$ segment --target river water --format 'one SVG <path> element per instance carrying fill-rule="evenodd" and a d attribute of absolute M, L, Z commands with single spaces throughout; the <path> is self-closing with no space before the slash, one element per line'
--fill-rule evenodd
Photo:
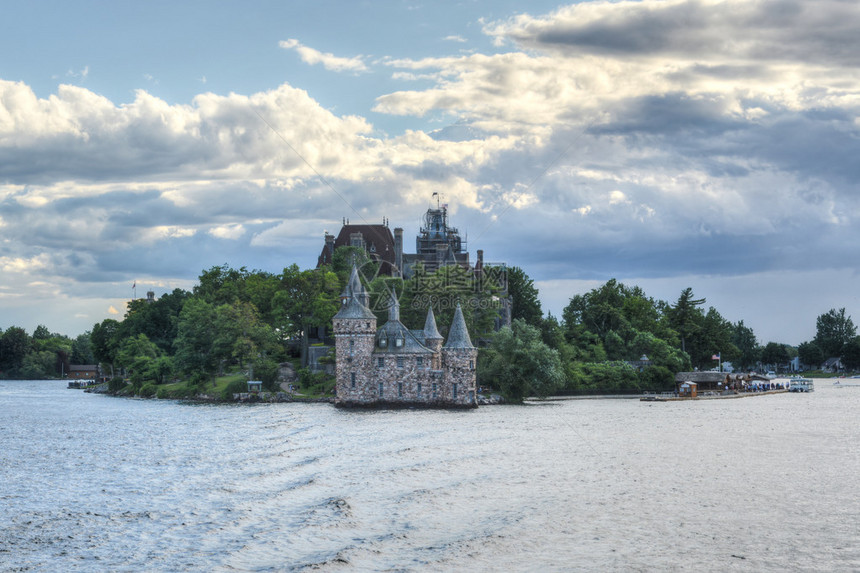
<path fill-rule="evenodd" d="M 63 382 L 0 381 L 0 571 L 655 571 L 860 571 L 860 388 L 837 388 L 821 379 L 815 393 L 676 403 L 647 403 L 636 400 L 575 400 L 536 405 L 483 407 L 473 411 L 342 411 L 325 404 L 197 405 L 171 401 L 121 399 L 66 389 Z"/>

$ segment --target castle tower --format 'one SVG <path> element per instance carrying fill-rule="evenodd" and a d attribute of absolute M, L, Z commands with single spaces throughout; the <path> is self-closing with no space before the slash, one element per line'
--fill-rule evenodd
<path fill-rule="evenodd" d="M 443 338 L 438 330 L 433 310 L 431 305 L 428 309 L 423 332 L 425 346 L 433 351 L 433 363 L 431 367 L 437 370 L 441 368 L 441 353 Z"/>
<path fill-rule="evenodd" d="M 477 407 L 476 369 L 477 349 L 472 345 L 461 306 L 458 303 L 450 329 L 448 339 L 442 349 L 443 385 L 444 399 L 449 401 L 456 405 L 473 407 Z"/>
<path fill-rule="evenodd" d="M 366 403 L 373 382 L 370 378 L 372 355 L 377 323 L 376 316 L 368 307 L 368 295 L 358 276 L 357 268 L 353 266 L 350 279 L 342 295 L 342 306 L 333 319 L 333 330 L 335 338 L 336 364 L 336 395 L 335 404 Z"/>

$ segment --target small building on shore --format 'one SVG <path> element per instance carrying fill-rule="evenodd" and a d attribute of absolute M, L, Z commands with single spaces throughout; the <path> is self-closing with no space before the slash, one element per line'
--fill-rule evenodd
<path fill-rule="evenodd" d="M 98 364 L 90 365 L 82 365 L 70 364 L 66 377 L 73 380 L 90 379 L 94 380 L 100 378 L 100 369 Z"/>
<path fill-rule="evenodd" d="M 676 388 L 680 395 L 681 386 L 686 383 L 695 383 L 696 387 L 698 393 L 717 391 L 721 392 L 731 384 L 732 375 L 724 372 L 717 372 L 708 371 L 704 372 L 680 372 L 675 375 Z"/>
<path fill-rule="evenodd" d="M 767 377 L 761 376 L 754 373 L 734 373 L 707 371 L 701 372 L 698 371 L 694 372 L 680 372 L 675 375 L 676 388 L 680 395 L 681 386 L 686 383 L 695 383 L 699 394 L 706 392 L 721 392 L 727 389 L 731 389 L 740 390 L 749 385 L 755 383 L 766 383 L 770 381 Z"/>

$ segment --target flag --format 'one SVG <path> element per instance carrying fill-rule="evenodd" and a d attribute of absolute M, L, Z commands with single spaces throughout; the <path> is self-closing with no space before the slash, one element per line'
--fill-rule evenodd
<path fill-rule="evenodd" d="M 712 355 L 712 360 L 720 360 L 720 353 Z"/>
<path fill-rule="evenodd" d="M 135 281 L 132 288 L 134 288 L 132 289 L 136 288 L 136 281 Z"/>

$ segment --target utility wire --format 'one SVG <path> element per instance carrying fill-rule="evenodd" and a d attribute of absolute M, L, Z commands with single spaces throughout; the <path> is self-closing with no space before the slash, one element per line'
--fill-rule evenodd
<path fill-rule="evenodd" d="M 598 118 L 596 116 L 589 124 L 585 126 L 571 142 L 568 146 L 555 156 L 539 174 L 533 178 L 526 188 L 525 192 L 529 191 L 535 184 L 540 179 L 564 156 L 565 156 L 587 130 L 591 128 L 596 122 Z M 478 235 L 476 240 L 481 238 L 487 230 L 513 206 L 513 203 L 509 203 L 495 219 L 492 219 Z"/>
<path fill-rule="evenodd" d="M 347 200 L 312 164 L 308 162 L 284 136 L 268 121 L 255 109 L 251 110 L 268 126 L 270 130 L 288 146 L 298 158 L 302 160 L 313 172 L 319 178 L 321 182 L 337 195 L 347 206 L 355 214 L 366 224 L 370 224 Z"/>

